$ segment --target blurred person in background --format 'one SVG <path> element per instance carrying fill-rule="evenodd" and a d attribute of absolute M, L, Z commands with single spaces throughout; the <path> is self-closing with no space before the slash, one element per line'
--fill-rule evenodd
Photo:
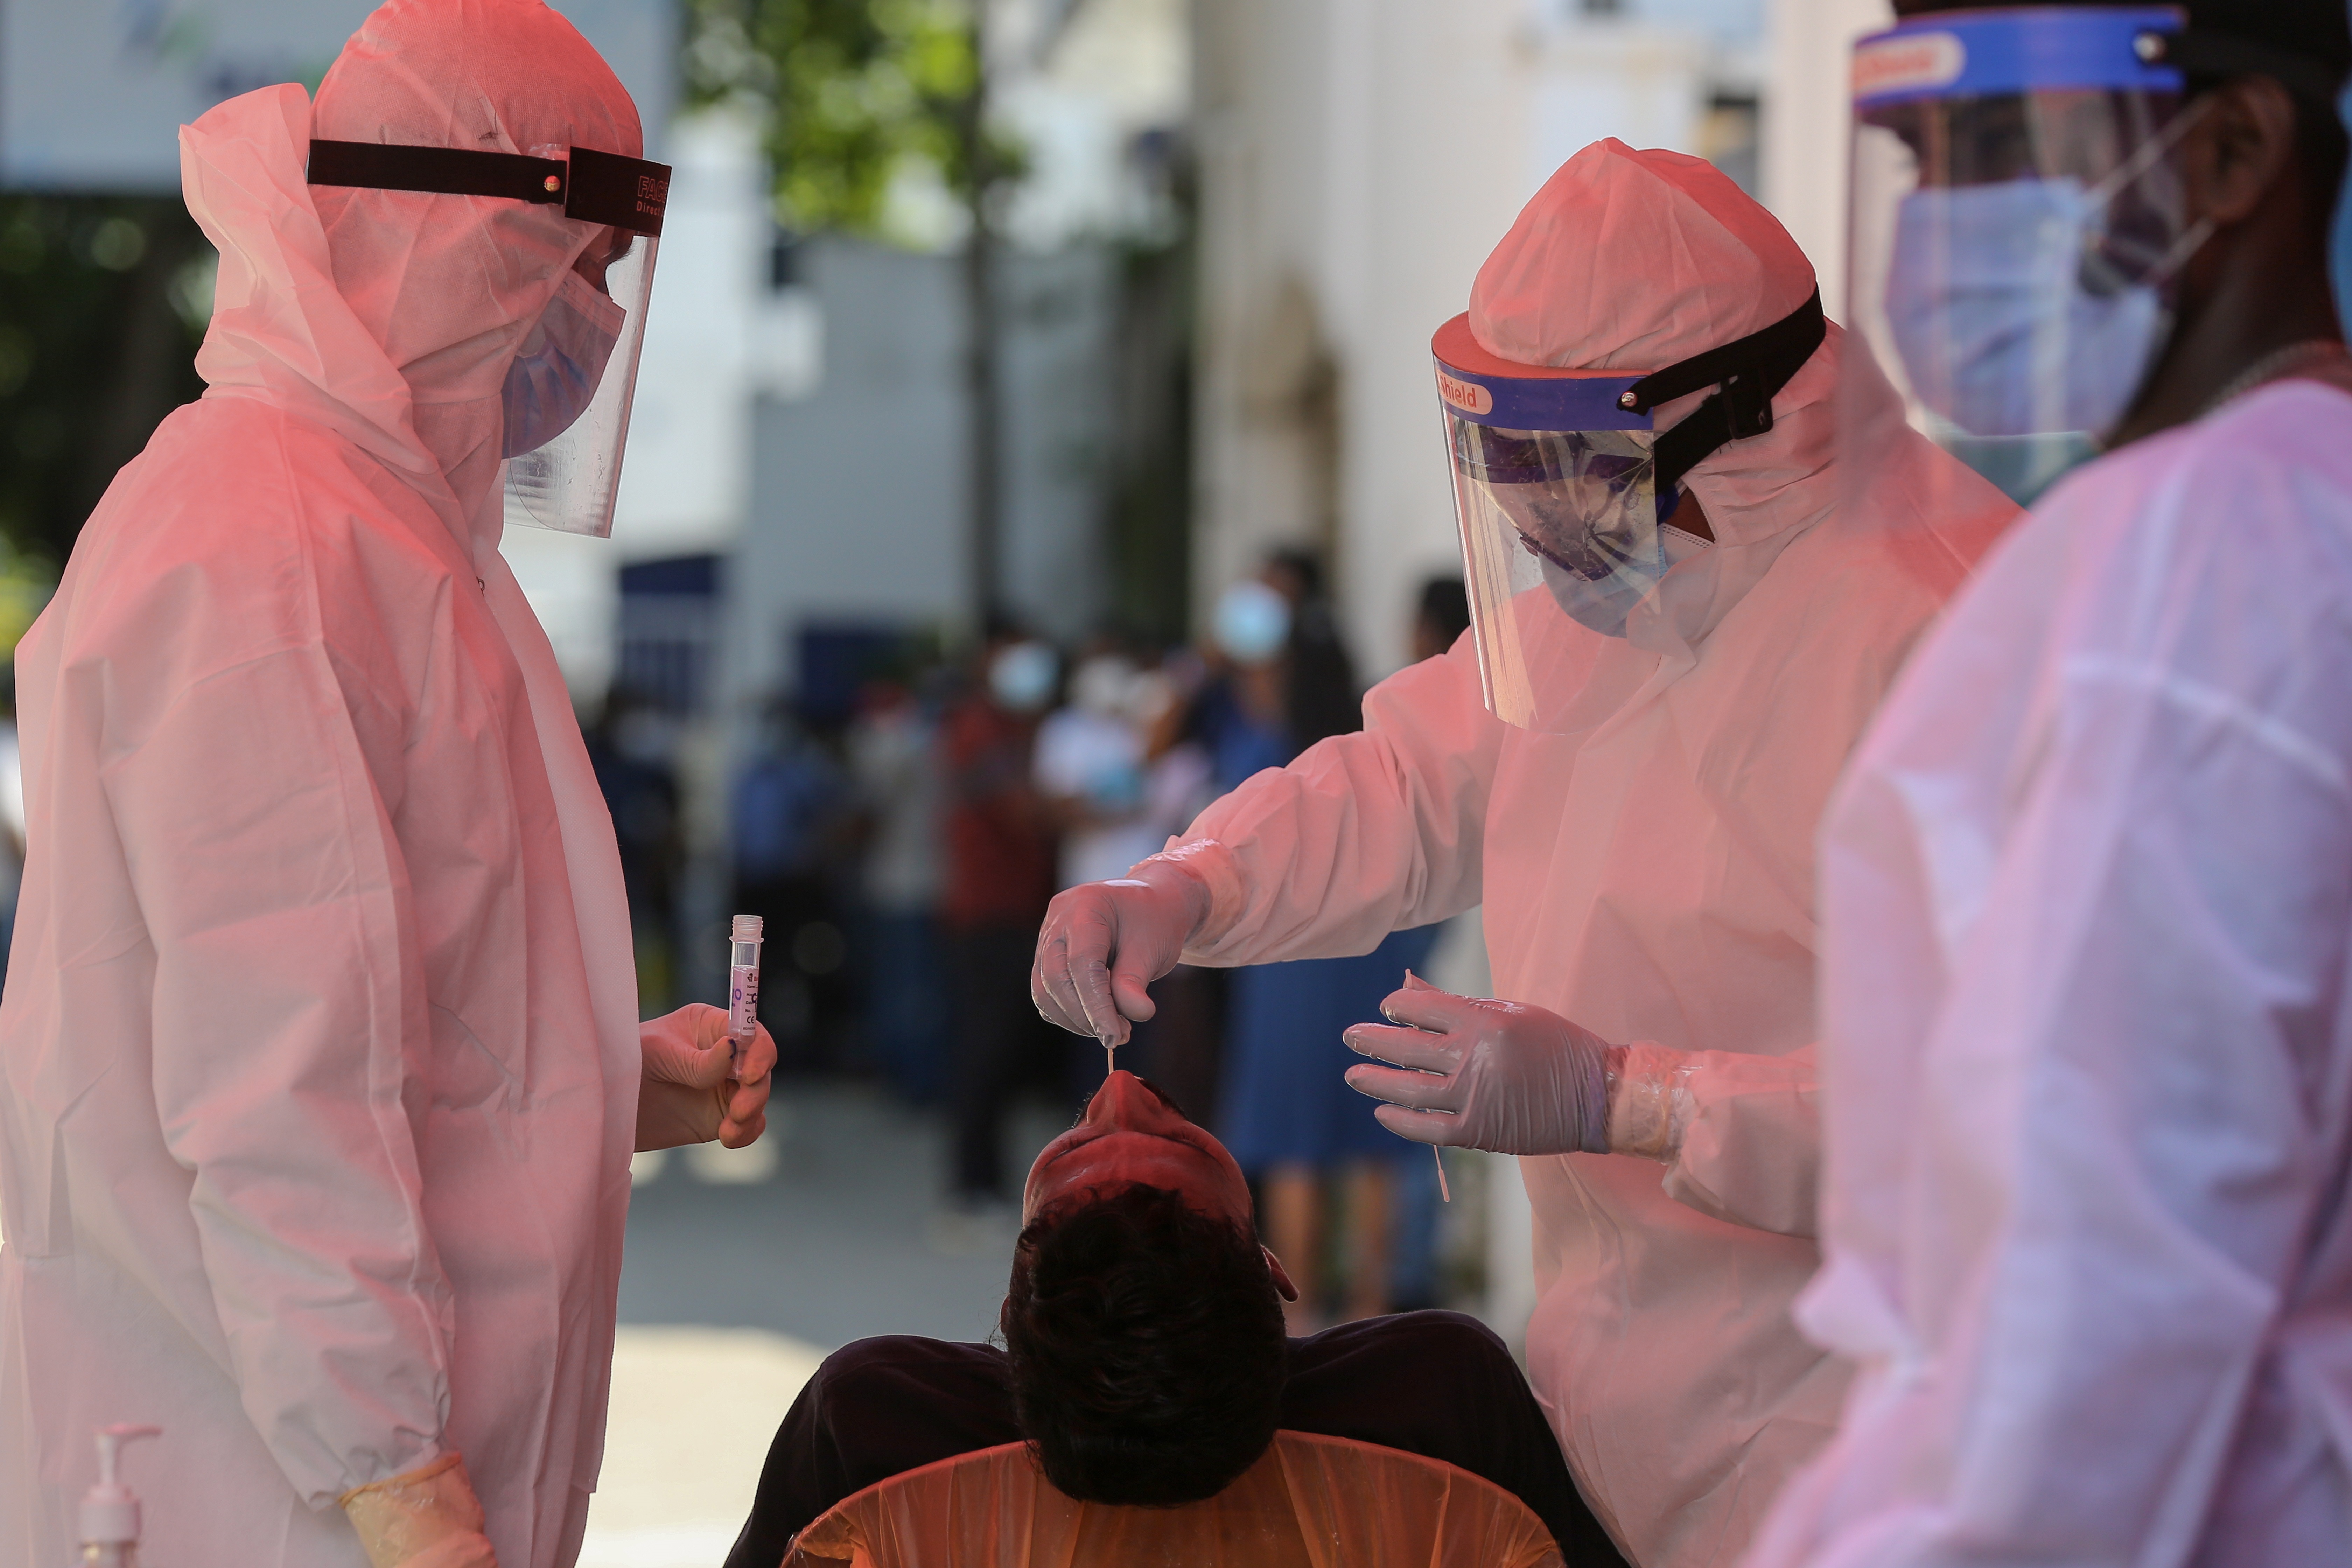
<path fill-rule="evenodd" d="M 940 752 L 945 795 L 946 877 L 940 903 L 951 977 L 953 1158 L 950 1199 L 940 1236 L 951 1246 L 971 1240 L 964 1222 L 986 1222 L 1008 1215 L 1003 1148 L 1004 1121 L 1014 1094 L 1055 1048 L 1055 1037 L 1042 1032 L 1024 984 L 1038 921 L 1055 890 L 1056 850 L 1053 812 L 1034 782 L 1037 728 L 1060 690 L 1060 659 L 1052 645 L 1009 626 L 996 629 L 979 652 L 976 681 L 950 706 L 940 727 Z"/>
<path fill-rule="evenodd" d="M 938 1102 L 946 1093 L 948 1019 L 940 910 L 943 875 L 943 789 L 937 721 L 909 684 L 893 679 L 866 682 L 845 740 L 850 801 L 857 829 L 858 960 L 867 1044 L 887 1081 L 899 1097 L 914 1106 Z"/>
<path fill-rule="evenodd" d="M 1390 1271 L 1391 1310 L 1414 1310 L 1441 1306 L 1446 1292 L 1441 1272 L 1441 1219 L 1444 1199 L 1435 1164 L 1408 1141 L 1398 1140 L 1391 1163 L 1393 1212 Z M 1412 663 L 1444 656 L 1470 627 L 1466 586 L 1459 574 L 1429 577 L 1415 601 L 1407 641 Z M 1436 927 L 1437 940 L 1419 962 L 1444 962 L 1437 944 L 1468 938 L 1476 929 L 1474 916 L 1465 914 Z M 1448 935 L 1457 925 L 1468 929 Z"/>
<path fill-rule="evenodd" d="M 1058 888 L 1116 876 L 1164 844 L 1165 831 L 1156 837 L 1150 798 L 1150 730 L 1160 689 L 1115 642 L 1102 638 L 1079 660 L 1068 684 L 1069 700 L 1044 721 L 1036 739 L 1036 782 L 1060 827 Z"/>
<path fill-rule="evenodd" d="M 1388 1308 L 1391 1251 L 1391 1174 L 1399 1142 L 1379 1125 L 1369 1104 L 1340 1079 L 1349 1056 L 1339 1037 L 1349 1025 L 1378 1015 L 1380 1001 L 1427 956 L 1437 931 L 1434 927 L 1392 933 L 1368 955 L 1306 960 L 1236 970 L 1229 983 L 1217 1131 L 1260 1186 L 1269 1244 L 1292 1261 L 1299 1296 L 1284 1309 L 1295 1332 L 1312 1332 L 1335 1311 L 1347 1320 L 1377 1315 Z M 1316 559 L 1302 551 L 1274 554 L 1262 575 L 1233 585 L 1216 606 L 1213 637 L 1225 672 L 1202 693 L 1197 726 L 1215 763 L 1218 790 L 1231 791 L 1262 770 L 1281 767 L 1319 741 L 1360 728 L 1360 694 Z"/>
<path fill-rule="evenodd" d="M 641 1012 L 667 1012 L 676 987 L 676 890 L 683 856 L 679 791 L 672 760 L 673 734 L 658 711 L 630 689 L 617 686 L 609 693 L 596 722 L 583 732 L 590 761 L 612 819 L 630 912 Z"/>
<path fill-rule="evenodd" d="M 847 795 L 841 769 L 824 745 L 808 731 L 789 700 L 771 702 L 753 753 L 738 774 L 730 796 L 734 912 L 761 916 L 766 946 L 759 1011 L 777 1037 L 784 1067 L 804 1070 L 823 1063 L 830 1043 L 818 1038 L 817 1023 L 840 1010 L 821 1006 L 820 987 L 835 989 L 841 942 L 829 875 L 845 821 Z"/>

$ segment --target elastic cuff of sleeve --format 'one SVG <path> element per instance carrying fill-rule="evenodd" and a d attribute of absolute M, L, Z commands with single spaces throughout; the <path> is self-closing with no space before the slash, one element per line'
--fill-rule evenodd
<path fill-rule="evenodd" d="M 1187 959 L 1193 951 L 1212 949 L 1239 920 L 1247 901 L 1236 860 L 1228 847 L 1215 839 L 1204 837 L 1179 843 L 1171 838 L 1169 847 L 1138 864 L 1134 871 L 1156 862 L 1170 864 L 1201 882 L 1210 893 L 1209 910 L 1185 945 Z"/>
<path fill-rule="evenodd" d="M 471 1568 L 492 1562 L 482 1531 L 486 1519 L 459 1455 L 454 1452 L 402 1475 L 351 1489 L 338 1500 L 358 1535 L 373 1568 Z"/>
<path fill-rule="evenodd" d="M 1612 1048 L 1606 1055 L 1609 1152 L 1637 1155 L 1670 1164 L 1678 1158 L 1696 1106 L 1688 1084 L 1696 1069 L 1689 1054 L 1646 1042 Z"/>

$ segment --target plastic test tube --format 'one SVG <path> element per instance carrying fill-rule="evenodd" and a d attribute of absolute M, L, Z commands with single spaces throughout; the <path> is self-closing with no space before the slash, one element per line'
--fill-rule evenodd
<path fill-rule="evenodd" d="M 740 1080 L 747 1048 L 755 1038 L 763 919 L 756 915 L 737 914 L 732 918 L 729 1024 L 734 1077 Z"/>

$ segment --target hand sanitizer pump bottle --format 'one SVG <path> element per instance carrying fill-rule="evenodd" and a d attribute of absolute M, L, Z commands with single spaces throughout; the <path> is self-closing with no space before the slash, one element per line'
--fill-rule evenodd
<path fill-rule="evenodd" d="M 79 1568 L 137 1568 L 138 1546 L 142 1531 L 141 1506 L 135 1494 L 118 1479 L 121 1446 L 136 1439 L 161 1436 L 161 1429 L 152 1426 L 116 1425 L 100 1430 L 96 1438 L 99 1461 L 99 1482 L 83 1497 L 79 1509 Z"/>

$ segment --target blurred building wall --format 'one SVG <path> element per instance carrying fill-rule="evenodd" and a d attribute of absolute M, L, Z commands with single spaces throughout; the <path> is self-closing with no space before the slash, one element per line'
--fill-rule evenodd
<path fill-rule="evenodd" d="M 9 0 L 0 5 L 0 183 L 16 187 L 81 192 L 176 192 L 180 184 L 175 129 L 227 98 L 287 80 L 315 83 L 376 0 Z M 654 158 L 677 99 L 675 62 L 678 22 L 676 0 L 551 0 L 612 65 L 637 104 Z"/>
<path fill-rule="evenodd" d="M 729 574 L 728 682 L 740 698 L 788 689 L 790 637 L 808 622 L 961 626 L 972 601 L 967 534 L 962 287 L 959 258 L 826 236 L 800 245 L 797 263 L 824 328 L 822 372 L 793 396 L 763 395 L 755 403 L 751 521 Z M 1117 278 L 1108 247 L 1079 242 L 1045 254 L 1010 253 L 999 269 L 1005 298 L 1005 597 L 1016 615 L 1055 637 L 1073 639 L 1092 629 L 1108 605 L 1108 573 L 1102 559 L 1103 456 L 1115 402 L 1109 350 Z"/>
<path fill-rule="evenodd" d="M 1201 172 L 1201 318 L 1194 572 L 1196 606 L 1256 566 L 1269 546 L 1302 542 L 1328 550 L 1349 635 L 1367 679 L 1402 664 L 1411 599 L 1427 574 L 1460 572 L 1448 477 L 1426 353 L 1431 333 L 1465 307 L 1473 277 L 1527 198 L 1569 154 L 1602 135 L 1703 153 L 1717 152 L 1717 101 L 1752 94 L 1759 71 L 1750 0 L 1683 0 L 1661 21 L 1637 10 L 1500 0 L 1201 0 L 1195 10 L 1195 125 Z"/>
<path fill-rule="evenodd" d="M 1888 0 L 1769 0 L 1767 85 L 1763 96 L 1761 149 L 1762 198 L 1813 261 L 1827 313 L 1843 321 L 1845 311 L 1845 219 L 1849 166 L 1851 45 L 1855 37 L 1892 23 Z"/>

